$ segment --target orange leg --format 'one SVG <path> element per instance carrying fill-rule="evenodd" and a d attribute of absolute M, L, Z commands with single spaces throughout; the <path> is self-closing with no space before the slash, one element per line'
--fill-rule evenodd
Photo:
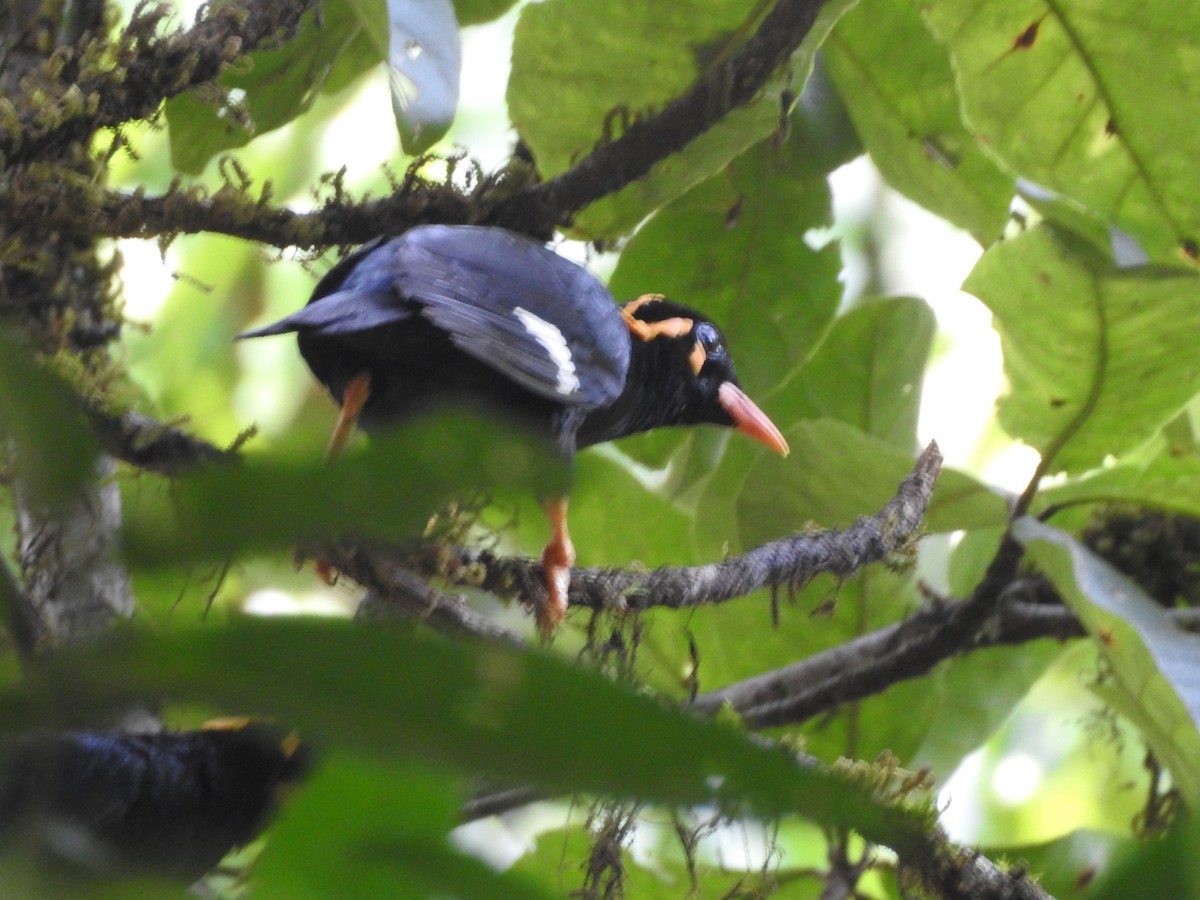
<path fill-rule="evenodd" d="M 338 419 L 326 449 L 326 462 L 332 462 L 343 447 L 363 408 L 369 397 L 371 380 L 368 372 L 362 372 L 350 380 L 343 393 L 342 403 Z M 315 563 L 316 574 L 327 585 L 331 586 L 337 582 L 337 573 L 327 561 L 319 558 Z"/>
<path fill-rule="evenodd" d="M 575 561 L 575 552 L 567 528 L 567 517 L 568 499 L 564 497 L 547 502 L 546 507 L 551 523 L 551 537 L 543 552 L 541 560 L 549 596 L 544 605 L 538 609 L 537 619 L 539 628 L 544 637 L 550 636 L 564 616 L 568 605 L 567 597 L 570 580 L 570 571 Z"/>
<path fill-rule="evenodd" d="M 369 372 L 362 372 L 349 381 L 343 393 L 340 413 L 327 447 L 326 460 L 331 461 L 336 457 L 348 439 L 349 435 L 370 395 L 371 379 Z"/>

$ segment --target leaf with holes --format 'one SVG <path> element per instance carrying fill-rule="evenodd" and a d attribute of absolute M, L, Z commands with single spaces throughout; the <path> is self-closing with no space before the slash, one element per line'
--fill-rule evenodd
<path fill-rule="evenodd" d="M 219 106 L 212 103 L 211 91 L 190 91 L 173 98 L 165 104 L 173 165 L 185 173 L 198 174 L 216 153 L 245 145 L 254 138 L 290 122 L 310 107 L 336 64 L 340 69 L 340 83 L 358 75 L 379 60 L 370 45 L 355 41 L 363 27 L 348 3 L 325 4 L 324 15 L 306 14 L 296 35 L 281 47 L 249 53 L 245 65 L 225 71 L 216 83 L 229 92 L 228 102 Z"/>

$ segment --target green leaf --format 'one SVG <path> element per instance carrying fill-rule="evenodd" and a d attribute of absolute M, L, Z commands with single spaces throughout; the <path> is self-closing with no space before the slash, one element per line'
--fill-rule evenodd
<path fill-rule="evenodd" d="M 1200 390 L 1200 370 L 1193 339 L 1200 327 L 1200 304 L 1195 303 L 1200 281 L 1195 275 L 1155 267 L 1116 269 L 1070 235 L 1041 227 L 989 249 L 963 286 L 991 308 L 1001 338 L 1010 391 L 999 403 L 999 420 L 1007 431 L 1053 459 L 1052 469 L 1076 472 L 1098 465 L 1106 456 L 1123 454 L 1148 440 Z"/>
<path fill-rule="evenodd" d="M 1039 493 L 1039 502 L 1049 506 L 1083 503 L 1127 503 L 1200 518 L 1200 457 L 1191 454 L 1180 456 L 1165 454 L 1147 463 L 1131 463 L 1112 466 L 1054 486 Z"/>
<path fill-rule="evenodd" d="M 712 898 L 769 897 L 773 900 L 797 900 L 817 897 L 822 882 L 819 866 L 826 862 L 823 853 L 816 854 L 811 868 L 796 867 L 791 849 L 777 848 L 777 830 L 770 825 L 746 824 L 747 855 L 753 857 L 756 831 L 761 831 L 763 841 L 778 849 L 788 867 L 770 865 L 761 870 L 741 870 L 723 856 L 721 842 L 735 826 L 719 825 L 723 833 L 711 834 L 705 826 L 698 827 L 699 843 L 692 868 L 686 863 L 676 829 L 648 817 L 639 821 L 636 837 L 637 853 L 622 847 L 621 858 L 623 895 L 638 900 L 678 900 L 682 897 Z M 554 883 L 558 896 L 582 896 L 587 869 L 572 870 L 564 861 L 587 860 L 598 839 L 582 824 L 538 834 L 536 848 L 518 860 L 513 869 Z M 813 839 L 824 847 L 820 834 Z M 688 827 L 685 819 L 680 819 L 681 827 Z"/>
<path fill-rule="evenodd" d="M 177 96 L 166 102 L 165 110 L 169 128 L 172 165 L 187 174 L 198 174 L 215 154 L 247 144 L 251 139 L 286 124 L 309 108 L 336 62 L 342 63 L 341 82 L 345 80 L 345 62 L 339 58 L 357 36 L 362 26 L 351 3 L 323 4 L 320 18 L 312 11 L 304 16 L 296 36 L 281 48 L 250 52 L 243 67 L 226 70 L 217 81 L 221 87 L 235 92 L 232 105 L 218 108 L 197 89 Z M 372 55 L 356 60 L 356 71 L 362 71 L 379 61 Z"/>
<path fill-rule="evenodd" d="M 1168 833 L 1160 839 L 1125 844 L 1111 866 L 1109 873 L 1094 885 L 1087 895 L 1090 900 L 1124 900 L 1131 897 L 1200 897 L 1200 876 L 1195 863 L 1195 849 L 1200 838 L 1200 830 L 1194 812 L 1187 810 L 1173 825 Z"/>
<path fill-rule="evenodd" d="M 129 560 L 149 566 L 217 559 L 288 548 L 298 543 L 353 535 L 362 538 L 393 539 L 418 536 L 428 519 L 446 500 L 470 498 L 486 492 L 526 491 L 544 497 L 566 492 L 566 464 L 539 440 L 482 422 L 448 417 L 409 424 L 390 435 L 373 440 L 370 446 L 325 465 L 315 447 L 295 459 L 266 459 L 250 457 L 229 465 L 209 468 L 173 481 L 167 489 L 139 482 L 128 492 L 124 544 Z"/>
<path fill-rule="evenodd" d="M 29 499 L 36 505 L 57 509 L 78 498 L 84 485 L 95 475 L 99 449 L 84 421 L 78 405 L 63 381 L 36 360 L 27 346 L 5 332 L 0 331 L 0 435 L 15 443 L 14 469 L 17 483 L 29 493 Z"/>
<path fill-rule="evenodd" d="M 840 421 L 826 419 L 804 422 L 784 432 L 793 450 L 784 464 L 763 458 L 750 469 L 737 509 L 742 545 L 751 546 L 813 524 L 822 527 L 847 527 L 858 516 L 875 514 L 891 497 L 912 468 L 914 456 Z M 939 478 L 925 523 L 928 531 L 939 532 L 1003 523 L 1007 515 L 1007 502 L 965 474 L 943 469 Z"/>
<path fill-rule="evenodd" d="M 841 295 L 840 259 L 835 245 L 814 252 L 804 239 L 806 230 L 831 223 L 830 198 L 824 167 L 814 165 L 810 144 L 798 139 L 779 146 L 767 140 L 745 153 L 738 161 L 659 212 L 628 243 L 609 284 L 615 295 L 624 301 L 646 293 L 661 293 L 702 311 L 721 327 L 742 381 L 753 397 L 773 390 L 811 354 L 833 321 Z"/>
<path fill-rule="evenodd" d="M 50 711 L 73 718 L 134 698 L 161 697 L 274 717 L 293 726 L 316 745 L 350 749 L 385 761 L 410 759 L 461 776 L 482 776 L 497 784 L 535 783 L 549 792 L 582 791 L 672 805 L 715 804 L 734 814 L 800 815 L 826 827 L 852 827 L 874 842 L 903 846 L 922 841 L 923 825 L 918 816 L 884 805 L 831 771 L 800 763 L 782 748 L 767 748 L 729 726 L 707 722 L 546 653 L 447 639 L 415 631 L 385 630 L 332 620 L 246 620 L 218 628 L 197 629 L 168 636 L 132 632 L 99 647 L 55 654 L 29 670 L 24 686 L 0 693 L 0 724 L 27 728 Z"/>
<path fill-rule="evenodd" d="M 1098 887 L 1107 877 L 1118 854 L 1134 852 L 1141 843 L 1131 838 L 1099 831 L 1080 829 L 1045 844 L 1002 848 L 1002 852 L 1008 857 L 1026 866 L 1042 888 L 1054 897 L 1081 897 L 1092 900 Z M 1155 891 L 1149 894 L 1135 890 L 1124 896 L 1191 896 L 1191 894 Z"/>
<path fill-rule="evenodd" d="M 464 26 L 482 24 L 499 18 L 516 5 L 517 0 L 455 0 L 455 8 L 459 22 Z"/>
<path fill-rule="evenodd" d="M 1200 33 L 1200 6 L 1190 3 L 1148 5 L 1131 0 L 1095 4 L 1089 0 L 994 2 L 947 0 L 921 5 L 936 33 L 947 43 L 954 63 L 966 123 L 982 146 L 1016 174 L 1099 212 L 1108 222 L 1137 237 L 1156 262 L 1178 262 L 1183 246 L 1193 248 L 1200 232 L 1200 172 L 1180 147 L 1200 146 L 1200 81 L 1194 56 L 1195 35 Z"/>
<path fill-rule="evenodd" d="M 599 4 L 586 0 L 552 0 L 524 7 L 515 32 L 508 100 L 510 116 L 523 141 L 530 147 L 543 176 L 557 176 L 603 141 L 619 136 L 623 118 L 631 122 L 658 111 L 745 42 L 760 22 L 764 4 L 749 5 L 738 0 L 689 0 L 652 4 L 628 0 Z M 811 69 L 813 54 L 838 16 L 855 0 L 835 0 L 824 7 L 817 22 L 787 67 L 752 103 L 736 109 L 684 149 L 658 164 L 649 174 L 582 212 L 573 224 L 578 234 L 593 238 L 622 236 L 648 215 L 722 169 L 737 155 L 779 128 L 782 93 L 799 90 Z"/>
<path fill-rule="evenodd" d="M 929 765 L 941 784 L 950 777 L 965 757 L 984 743 L 1002 724 L 1034 685 L 1063 654 L 1061 642 L 1045 638 L 1018 646 L 980 648 L 953 658 L 924 680 L 925 692 L 934 709 L 920 748 L 915 757 L 914 766 Z"/>
<path fill-rule="evenodd" d="M 296 897 L 328 895 L 331 875 L 338 872 L 336 894 L 347 897 L 407 896 L 411 897 L 452 896 L 478 898 L 553 897 L 528 879 L 494 871 L 483 863 L 457 852 L 445 837 L 454 826 L 460 799 L 452 781 L 432 766 L 381 764 L 334 751 L 322 756 L 316 772 L 288 804 L 278 822 L 272 827 L 266 849 L 254 867 L 254 895 L 265 897 Z"/>
<path fill-rule="evenodd" d="M 924 301 L 912 298 L 897 298 L 867 303 L 839 318 L 814 359 L 782 391 L 798 403 L 800 418 L 836 418 L 906 451 L 914 446 L 921 399 L 922 381 L 936 323 L 932 312 Z"/>
<path fill-rule="evenodd" d="M 452 124 L 457 107 L 462 59 L 460 36 L 454 5 L 450 0 L 388 0 L 389 51 L 388 64 L 393 109 L 404 151 L 415 156 L 427 150 L 443 136 Z"/>
<path fill-rule="evenodd" d="M 1200 802 L 1200 636 L 1182 632 L 1164 610 L 1131 581 L 1065 533 L 1027 517 L 1014 525 L 1014 533 L 1026 546 L 1028 551 L 1097 641 L 1111 668 L 1111 677 L 1094 686 L 1101 696 L 1140 728 L 1154 752 L 1165 763 L 1189 807 Z"/>
<path fill-rule="evenodd" d="M 710 614 L 693 616 L 687 625 L 700 647 L 700 663 L 697 675 L 704 692 L 803 660 L 903 618 L 918 603 L 911 573 L 894 573 L 882 567 L 869 567 L 841 584 L 831 576 L 820 578 L 794 596 L 780 591 L 780 625 L 773 628 L 765 599 L 735 601 Z M 906 762 L 914 757 L 937 713 L 939 697 L 926 680 L 901 680 L 883 693 L 844 705 L 788 731 L 803 735 L 806 751 L 823 760 L 846 758 L 874 759 L 888 751 Z"/>
<path fill-rule="evenodd" d="M 971 232 L 985 247 L 1000 235 L 1008 218 L 1015 183 L 981 148 L 961 120 L 954 77 L 947 51 L 931 37 L 914 3 L 891 0 L 863 0 L 837 23 L 823 49 L 830 71 L 854 123 L 877 167 L 894 188 L 932 211 Z"/>

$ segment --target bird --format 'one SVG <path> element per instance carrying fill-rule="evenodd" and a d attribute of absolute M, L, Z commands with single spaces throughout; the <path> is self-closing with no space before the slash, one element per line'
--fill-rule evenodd
<path fill-rule="evenodd" d="M 231 850 L 249 843 L 265 828 L 281 797 L 307 775 L 313 763 L 312 750 L 295 735 L 260 720 L 228 718 L 208 721 L 200 730 L 150 733 L 86 730 L 26 735 L 0 743 L 0 851 L 41 854 L 55 871 L 64 869 L 81 875 L 148 874 L 190 883 L 208 872 Z"/>
<path fill-rule="evenodd" d="M 300 355 L 341 409 L 326 455 L 335 456 L 356 423 L 368 432 L 394 425 L 423 412 L 457 405 L 531 429 L 568 460 L 585 447 L 664 426 L 710 424 L 735 428 L 784 456 L 789 446 L 777 426 L 742 390 L 720 328 L 699 312 L 656 293 L 646 293 L 620 306 L 596 276 L 537 241 L 497 226 L 427 224 L 373 240 L 346 256 L 321 278 L 306 306 L 274 323 L 238 334 L 239 340 L 296 332 Z M 552 533 L 541 557 L 548 597 L 536 610 L 542 634 L 551 635 L 567 610 L 567 591 L 575 554 L 567 526 L 567 497 L 545 500 Z"/>

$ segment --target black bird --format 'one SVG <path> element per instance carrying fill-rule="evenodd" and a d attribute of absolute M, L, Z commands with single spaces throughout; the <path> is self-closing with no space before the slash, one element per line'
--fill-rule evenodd
<path fill-rule="evenodd" d="M 775 424 L 741 391 L 720 330 L 698 312 L 651 293 L 618 307 L 607 289 L 587 271 L 533 240 L 493 227 L 424 225 L 393 238 L 377 238 L 346 257 L 321 279 L 306 307 L 270 325 L 238 335 L 243 339 L 297 331 L 300 353 L 342 410 L 330 442 L 330 456 L 337 452 L 357 420 L 369 431 L 431 408 L 458 404 L 507 418 L 548 438 L 568 460 L 580 448 L 662 426 L 708 423 L 737 428 L 785 456 L 789 447 Z M 575 557 L 566 526 L 566 498 L 548 502 L 553 534 L 541 557 L 550 597 L 537 616 L 543 632 L 550 632 L 565 613 L 569 572 Z"/>
<path fill-rule="evenodd" d="M 311 751 L 295 737 L 264 723 L 241 719 L 211 721 L 202 730 L 145 734 L 99 731 L 81 731 L 29 736 L 0 745 L 0 850 L 43 854 L 56 871 L 65 867 L 79 875 L 150 874 L 192 882 L 216 865 L 231 850 L 252 841 L 266 825 L 283 791 L 303 779 L 311 764 Z"/>

